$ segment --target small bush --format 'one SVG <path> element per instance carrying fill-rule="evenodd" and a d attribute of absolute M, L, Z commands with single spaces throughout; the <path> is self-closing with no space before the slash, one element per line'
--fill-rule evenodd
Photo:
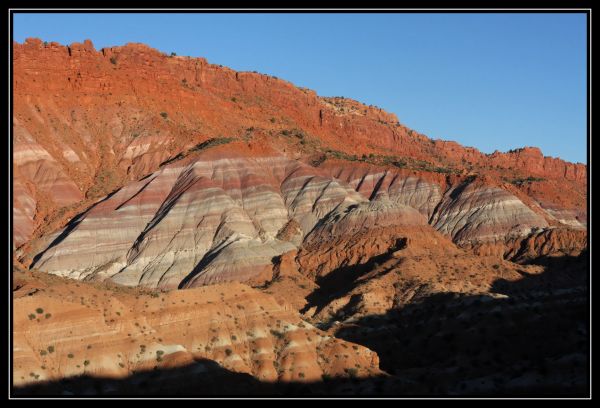
<path fill-rule="evenodd" d="M 47 350 L 48 350 L 49 353 L 53 353 L 55 350 L 54 346 L 48 346 Z"/>
<path fill-rule="evenodd" d="M 110 62 L 114 65 L 118 64 L 117 63 L 117 61 L 116 56 L 115 58 L 114 56 L 110 58 Z"/>
<path fill-rule="evenodd" d="M 84 366 L 88 366 L 90 363 L 90 361 L 88 360 L 86 360 L 83 362 Z"/>
<path fill-rule="evenodd" d="M 66 356 L 71 359 L 75 357 L 74 356 L 72 353 L 70 353 Z"/>
<path fill-rule="evenodd" d="M 44 312 L 42 308 L 37 308 L 36 311 L 38 314 L 42 314 Z"/>
<path fill-rule="evenodd" d="M 270 329 L 270 333 L 277 338 L 280 339 L 284 337 L 283 333 L 280 332 L 272 329 L 271 331 Z"/>
<path fill-rule="evenodd" d="M 346 368 L 345 371 L 350 377 L 355 378 L 358 374 L 358 370 L 355 368 Z"/>
<path fill-rule="evenodd" d="M 233 352 L 231 349 L 227 348 L 225 351 L 225 352 L 227 356 L 231 356 Z"/>
<path fill-rule="evenodd" d="M 161 112 L 160 115 L 165 119 L 169 118 L 168 117 L 168 116 L 167 112 Z"/>

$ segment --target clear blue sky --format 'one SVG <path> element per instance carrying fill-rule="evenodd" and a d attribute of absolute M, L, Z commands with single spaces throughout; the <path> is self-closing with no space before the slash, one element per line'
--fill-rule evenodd
<path fill-rule="evenodd" d="M 400 122 L 435 139 L 454 140 L 488 153 L 497 149 L 503 151 L 523 146 L 539 146 L 544 154 L 586 163 L 586 18 L 583 14 L 17 14 L 14 18 L 14 39 L 19 43 L 29 36 L 67 44 L 90 38 L 98 48 L 140 41 L 167 53 L 174 52 L 180 55 L 205 57 L 212 63 L 225 65 L 237 70 L 258 71 L 286 79 L 297 85 L 310 88 L 324 96 L 344 96 L 378 106 L 397 115 Z"/>

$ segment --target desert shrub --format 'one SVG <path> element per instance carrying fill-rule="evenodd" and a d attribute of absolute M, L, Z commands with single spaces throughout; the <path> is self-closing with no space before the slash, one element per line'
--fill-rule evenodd
<path fill-rule="evenodd" d="M 358 369 L 354 368 L 345 368 L 344 370 L 350 377 L 355 378 L 358 374 Z"/>
<path fill-rule="evenodd" d="M 277 338 L 280 339 L 284 337 L 283 333 L 280 332 L 276 330 L 271 329 L 273 330 L 270 330 L 270 333 Z"/>

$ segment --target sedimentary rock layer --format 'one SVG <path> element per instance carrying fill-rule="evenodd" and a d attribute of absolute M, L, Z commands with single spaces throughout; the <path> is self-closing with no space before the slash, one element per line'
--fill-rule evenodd
<path fill-rule="evenodd" d="M 227 281 L 239 281 L 259 285 L 273 278 L 273 260 L 283 253 L 300 249 L 299 257 L 302 273 L 313 276 L 327 273 L 342 266 L 359 264 L 386 251 L 396 243 L 402 230 L 418 227 L 433 232 L 427 223 L 463 246 L 523 237 L 549 226 L 544 219 L 507 191 L 468 178 L 449 185 L 442 194 L 442 185 L 413 176 L 390 172 L 378 174 L 360 173 L 355 177 L 352 170 L 337 169 L 333 177 L 331 169 L 319 169 L 282 156 L 228 156 L 225 146 L 208 154 L 187 158 L 164 166 L 157 172 L 123 187 L 71 221 L 34 260 L 34 268 L 77 279 L 103 280 L 108 278 L 122 285 L 170 289 L 203 285 Z"/>
<path fill-rule="evenodd" d="M 298 314 L 278 304 L 274 298 L 244 285 L 234 283 L 159 294 L 139 293 L 65 281 L 49 282 L 35 281 L 21 283 L 22 287 L 14 293 L 13 372 L 15 387 L 78 376 L 124 378 L 134 373 L 196 364 L 200 373 L 212 366 L 201 362 L 210 360 L 233 372 L 250 374 L 261 381 L 319 381 L 325 376 L 347 376 L 350 369 L 358 376 L 379 375 L 377 355 L 368 349 L 336 339 L 301 320 Z"/>
<path fill-rule="evenodd" d="M 357 158 L 387 157 L 391 163 L 416 161 L 421 164 L 414 174 L 398 178 L 390 171 L 364 172 L 355 162 L 335 174 L 367 197 L 386 191 L 392 201 L 411 206 L 430 218 L 445 187 L 437 188 L 431 177 L 441 179 L 445 173 L 477 172 L 495 176 L 498 185 L 504 179 L 516 184 L 520 190 L 540 203 L 556 221 L 576 225 L 586 218 L 586 166 L 543 156 L 539 149 L 529 148 L 487 155 L 451 142 L 432 140 L 400 124 L 397 117 L 378 108 L 344 98 L 324 98 L 309 90 L 297 87 L 286 81 L 258 73 L 240 72 L 208 63 L 205 59 L 170 56 L 141 44 L 133 44 L 96 50 L 90 41 L 63 46 L 57 43 L 28 38 L 23 44 L 13 43 L 13 112 L 14 178 L 28 188 L 15 190 L 15 204 L 18 209 L 14 219 L 15 247 L 22 246 L 41 235 L 47 218 L 67 220 L 72 205 L 87 205 L 131 181 L 157 171 L 162 163 L 210 139 L 229 137 L 244 141 L 254 154 L 286 155 L 305 159 L 326 152 Z"/>

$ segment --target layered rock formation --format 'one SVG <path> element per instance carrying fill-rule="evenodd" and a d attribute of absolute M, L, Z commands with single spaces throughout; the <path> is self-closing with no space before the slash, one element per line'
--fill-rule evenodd
<path fill-rule="evenodd" d="M 172 57 L 140 44 L 96 50 L 90 41 L 68 46 L 31 39 L 14 45 L 13 189 L 14 262 L 37 272 L 14 272 L 14 378 L 17 385 L 30 385 L 76 377 L 105 379 L 102 388 L 122 377 L 139 392 L 163 373 L 178 382 L 190 376 L 203 385 L 237 379 L 253 390 L 267 390 L 265 384 L 321 384 L 320 391 L 336 393 L 330 378 L 347 378 L 342 393 L 379 392 L 418 394 L 485 392 L 498 386 L 509 393 L 536 382 L 560 388 L 565 379 L 559 371 L 537 382 L 549 363 L 575 374 L 569 389 L 586 385 L 579 365 L 582 357 L 584 272 L 587 243 L 586 166 L 543 156 L 537 147 L 487 155 L 452 142 L 434 141 L 403 126 L 393 114 L 342 97 L 326 98 L 273 77 L 212 65 L 202 58 Z M 521 322 L 546 336 L 553 319 L 538 319 L 539 304 L 571 333 L 549 348 L 536 337 L 531 345 L 518 336 Z M 499 355 L 485 354 L 485 361 L 470 352 L 479 345 L 474 339 L 493 343 Z M 372 349 L 345 342 L 338 338 L 354 339 Z M 459 335 L 464 351 L 451 343 Z M 503 346 L 503 329 L 512 336 Z M 534 379 L 519 379 L 521 370 Z M 511 365 L 500 366 L 504 355 Z M 498 319 L 488 326 L 486 316 Z"/>
<path fill-rule="evenodd" d="M 54 281 L 35 277 L 21 281 L 14 295 L 14 327 L 13 372 L 15 385 L 20 386 L 83 375 L 110 378 L 125 378 L 133 373 L 195 364 L 199 374 L 211 368 L 201 361 L 212 360 L 232 372 L 247 373 L 263 381 L 286 381 L 313 382 L 327 376 L 348 377 L 348 369 L 357 377 L 379 375 L 377 355 L 366 348 L 338 340 L 302 321 L 297 313 L 279 305 L 272 297 L 240 284 L 217 285 L 203 288 L 165 293 L 142 293 L 99 286 Z"/>
<path fill-rule="evenodd" d="M 256 73 L 238 72 L 212 64 L 201 58 L 171 57 L 139 43 L 97 50 L 90 41 L 65 46 L 29 38 L 23 44 L 13 43 L 14 101 L 13 129 L 15 182 L 24 186 L 15 191 L 14 245 L 27 253 L 30 240 L 45 234 L 49 219 L 59 224 L 98 199 L 120 187 L 128 180 L 136 180 L 157 170 L 161 164 L 211 139 L 234 137 L 244 140 L 255 154 L 270 153 L 309 160 L 316 155 L 343 157 L 366 162 L 389 163 L 406 168 L 405 177 L 395 180 L 393 175 L 384 176 L 388 165 L 365 178 L 366 171 L 351 166 L 333 173 L 370 198 L 374 190 L 387 192 L 391 200 L 416 208 L 429 218 L 446 186 L 444 174 L 466 172 L 486 174 L 499 186 L 506 179 L 523 194 L 534 199 L 554 222 L 583 227 L 587 213 L 585 200 L 586 166 L 543 156 L 537 148 L 518 149 L 512 152 L 487 155 L 452 142 L 434 141 L 401 125 L 393 114 L 344 98 L 323 98 L 308 90 L 296 87 L 285 81 Z"/>
<path fill-rule="evenodd" d="M 545 218 L 509 192 L 478 178 L 464 177 L 443 180 L 444 184 L 391 170 L 380 172 L 337 167 L 316 168 L 282 156 L 251 156 L 251 151 L 241 142 L 232 142 L 228 145 L 192 153 L 135 182 L 129 183 L 72 220 L 64 229 L 56 233 L 48 247 L 36 256 L 33 266 L 41 270 L 77 279 L 110 280 L 125 285 L 170 289 L 230 281 L 239 281 L 259 285 L 273 278 L 273 260 L 285 252 L 301 249 L 298 256 L 301 273 L 318 276 L 345 265 L 359 264 L 393 247 L 403 229 L 430 225 L 462 246 L 480 246 L 486 244 L 500 244 L 498 253 L 502 255 L 505 242 L 548 229 L 549 225 Z M 238 152 L 230 157 L 230 146 L 235 146 Z"/>

